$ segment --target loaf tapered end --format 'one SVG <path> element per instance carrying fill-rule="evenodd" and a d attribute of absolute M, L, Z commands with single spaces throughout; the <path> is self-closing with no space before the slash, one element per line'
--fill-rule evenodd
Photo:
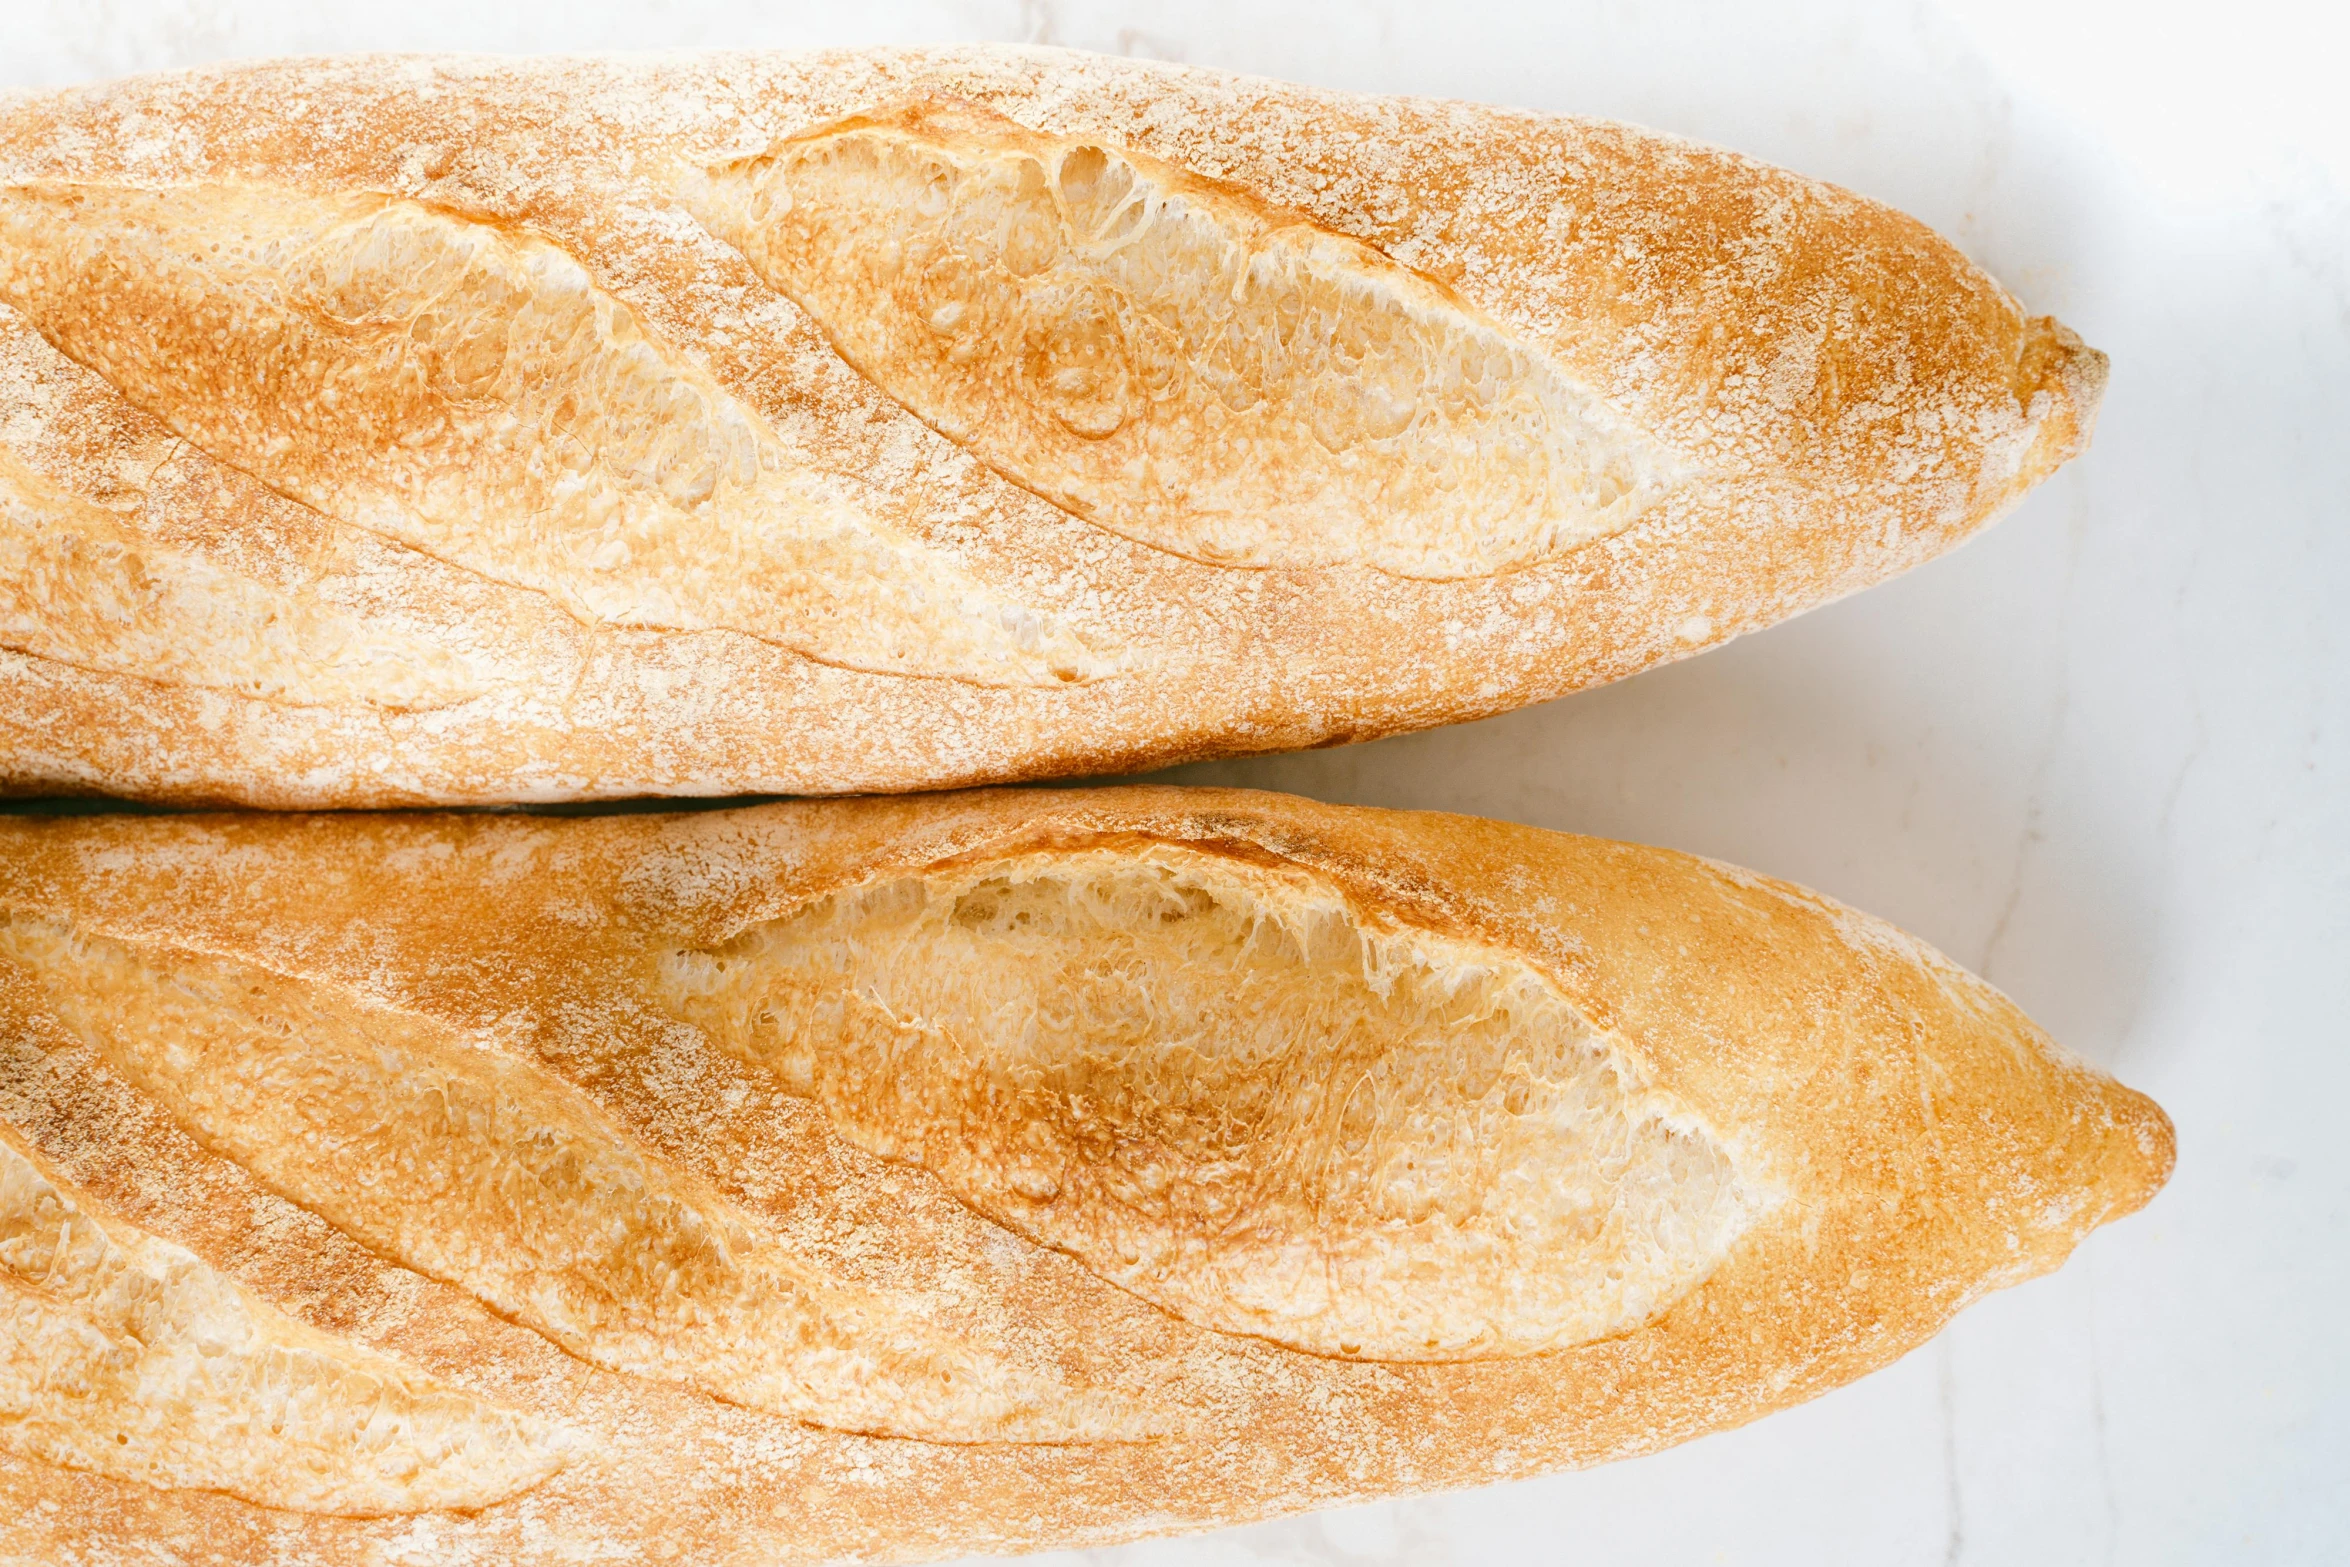
<path fill-rule="evenodd" d="M 2025 414 L 2039 424 L 2039 432 L 2019 478 L 2019 493 L 2088 449 L 2109 378 L 2110 361 L 2104 353 L 2087 345 L 2075 332 L 2054 318 L 2043 316 L 2028 320 L 2016 368 L 2015 389 Z"/>
<path fill-rule="evenodd" d="M 2106 1100 L 2115 1127 L 2102 1173 L 2112 1201 L 2105 1220 L 2123 1217 L 2147 1205 L 2168 1182 L 2176 1166 L 2176 1128 L 2167 1113 L 2151 1098 L 2118 1084 L 2108 1084 Z"/>

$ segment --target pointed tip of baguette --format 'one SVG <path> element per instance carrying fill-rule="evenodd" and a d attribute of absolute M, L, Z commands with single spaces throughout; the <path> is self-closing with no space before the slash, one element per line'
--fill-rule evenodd
<path fill-rule="evenodd" d="M 2026 488 L 2085 451 L 2090 444 L 2110 375 L 2110 359 L 2053 316 L 2041 316 L 2026 322 L 2014 373 L 2015 392 L 2027 415 L 2041 425 L 2021 478 Z"/>
<path fill-rule="evenodd" d="M 2116 1131 L 2106 1163 L 2107 1181 L 2115 1199 L 2103 1222 L 2124 1217 L 2146 1206 L 2168 1183 L 2177 1165 L 2176 1127 L 2167 1113 L 2152 1098 L 2117 1083 L 2108 1083 L 2105 1097 Z"/>

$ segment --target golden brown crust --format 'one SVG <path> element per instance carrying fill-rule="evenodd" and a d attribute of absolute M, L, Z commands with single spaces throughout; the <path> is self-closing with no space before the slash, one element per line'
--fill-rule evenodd
<path fill-rule="evenodd" d="M 126 1221 L 186 1249 L 316 1330 L 518 1412 L 566 1443 L 562 1469 L 514 1498 L 473 1513 L 427 1512 L 433 1562 L 554 1560 L 568 1541 L 660 1540 L 702 1560 L 884 1558 L 1072 1546 L 1647 1452 L 1781 1408 L 1887 1363 L 1983 1292 L 2054 1267 L 2096 1225 L 2140 1206 L 2168 1177 L 2170 1124 L 2151 1103 L 2065 1055 L 1998 993 L 1889 927 L 1792 886 L 1659 850 L 1456 818 L 1207 790 L 1008 791 L 565 821 L 490 816 L 88 819 L 0 823 L 0 1113 L 50 1168 Z M 603 1369 L 353 1240 L 367 1226 L 334 1202 L 298 1202 L 283 1159 L 252 1143 L 267 1118 L 233 1055 L 201 1080 L 213 1110 L 136 1092 L 109 1061 L 184 1072 L 137 1031 L 105 971 L 67 949 L 137 953 L 243 1007 L 218 975 L 239 972 L 257 1019 L 397 1017 L 398 1050 L 443 1039 L 588 1106 L 566 1121 L 716 1196 L 740 1227 L 797 1261 L 876 1297 L 916 1298 L 933 1342 L 959 1343 L 1052 1405 L 1117 1410 L 1149 1429 L 1117 1440 L 976 1445 L 845 1435 L 626 1367 Z M 1651 1112 L 1697 1152 L 1717 1150 L 1735 1178 L 1720 1255 L 1651 1225 L 1699 1268 L 1665 1278 L 1633 1325 L 1592 1337 L 1556 1304 L 1495 1295 L 1477 1259 L 1479 1202 L 1523 1200 L 1513 1164 L 1446 1158 L 1446 1212 L 1406 1222 L 1383 1207 L 1397 1145 L 1449 1145 L 1444 1119 L 1315 1122 L 1303 1082 L 1332 1060 L 1523 1108 L 1509 1066 L 1480 1067 L 1486 1003 L 1428 1014 L 1457 1047 L 1422 1055 L 1404 1033 L 1367 1054 L 1327 1054 L 1437 992 L 1513 999 L 1518 1057 L 1615 1085 L 1576 1102 L 1625 1127 Z M 1415 1298 L 1502 1323 L 1470 1358 L 1383 1359 L 1386 1349 L 1342 1342 L 1314 1355 L 1214 1265 L 1228 1237 L 1265 1259 L 1268 1235 L 1210 1226 L 1127 1272 L 1120 1245 L 1147 1251 L 1205 1210 L 1123 1209 L 1117 1226 L 1087 1228 L 1149 1168 L 1175 1168 L 1178 1198 L 1221 1179 L 1210 1158 L 1223 1134 L 1150 1069 L 1149 1040 L 1107 1051 L 1131 1017 L 1112 1001 L 1149 986 L 1152 932 L 1184 925 L 1184 962 L 1234 962 L 1235 989 L 1257 999 L 1283 961 L 1369 1020 L 1353 1032 L 1295 1029 L 1304 1076 L 1218 1033 L 1193 1083 L 1213 1082 L 1227 1121 L 1284 1126 L 1341 1164 L 1316 1187 L 1333 1203 L 1317 1245 L 1369 1235 L 1332 1276 L 1365 1323 L 1386 1332 L 1381 1277 L 1424 1259 Z M 0 1551 L 49 1557 L 64 1541 L 151 1541 L 228 1562 L 365 1560 L 416 1519 L 369 1521 L 271 1512 L 206 1491 L 154 1489 L 0 1452 Z M 969 1015 L 900 1020 L 895 1035 L 739 1038 L 713 996 L 709 960 L 770 980 L 847 930 L 865 970 L 841 980 L 866 1017 L 917 993 L 890 952 L 976 963 L 995 1000 Z M 1010 1084 L 947 1155 L 910 1135 L 945 1102 L 903 1084 Z M 1719 1191 L 1702 1156 L 1643 1197 L 1627 1184 L 1662 1166 L 1632 1155 L 1604 1166 L 1630 1207 Z M 1041 1120 L 1004 1072 L 1092 1073 Z M 1012 983 L 1024 973 L 1085 1017 L 1034 1026 Z M 827 1070 L 929 1039 L 890 1082 Z M 876 1154 L 861 1105 L 908 1106 Z M 1069 932 L 1098 929 L 1097 972 L 1068 966 Z M 1220 906 L 1266 929 L 1215 948 Z M 1122 866 L 1150 898 L 1123 903 L 1100 891 Z M 1270 1186 L 1258 1215 L 1290 1212 L 1304 1187 Z M 1376 1006 L 1328 976 L 1386 977 Z M 1519 1328 L 1556 1330 L 1564 1347 L 1525 1354 Z M 1145 1034 L 1183 1035 L 1185 1015 L 1159 1012 Z M 615 1270 L 623 1307 L 654 1286 Z M 1357 1170 L 1387 1171 L 1377 1191 L 1345 1185 Z M 432 1140 L 410 1145 L 419 1172 L 435 1168 Z"/>
<path fill-rule="evenodd" d="M 0 789 L 94 788 L 160 799 L 299 806 L 937 787 L 1336 742 L 1490 714 L 1677 658 L 1877 580 L 1959 542 L 2083 446 L 2104 362 L 1907 217 L 1741 157 L 1621 126 L 1440 102 L 1371 98 L 1057 50 L 965 50 L 581 60 L 355 59 L 204 70 L 10 102 L 0 113 L 0 449 L 42 484 L 153 540 L 149 569 L 207 572 L 295 607 L 286 651 L 219 646 L 208 624 L 139 674 L 82 623 L 136 591 L 51 570 L 56 626 L 0 636 Z M 1045 250 L 893 224 L 898 185 L 929 157 L 1060 207 Z M 845 122 L 915 159 L 880 183 L 819 185 L 840 223 L 795 232 L 745 173 Z M 1182 276 L 1135 268 L 1116 214 L 1094 226 L 1102 170 L 1147 186 Z M 963 247 L 961 295 L 858 272 L 868 254 L 945 242 Z M 412 694 L 374 666 L 420 637 L 451 663 Z M 191 300 L 185 317 L 129 308 L 165 287 Z M 1442 451 L 1509 454 L 1443 477 Z M 215 361 L 195 323 L 235 326 Z M 401 295 L 409 261 L 441 294 Z M 239 405 L 232 383 L 283 394 Z M 1 495 L 0 522 L 39 507 Z"/>

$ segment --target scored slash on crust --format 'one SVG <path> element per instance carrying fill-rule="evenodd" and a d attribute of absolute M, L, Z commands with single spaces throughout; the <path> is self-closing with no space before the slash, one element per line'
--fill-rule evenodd
<path fill-rule="evenodd" d="M 685 202 L 764 279 L 812 314 L 843 357 L 915 414 L 1016 482 L 1089 521 L 1163 550 L 1226 567 L 1362 566 L 1413 578 L 1473 578 L 1530 566 L 1622 530 L 1678 482 L 1679 464 L 1638 436 L 1547 358 L 1446 288 L 1355 239 L 1128 148 L 1045 135 L 970 102 L 928 98 L 840 122 L 681 180 Z"/>
<path fill-rule="evenodd" d="M 847 668 L 1011 686 L 1082 683 L 1115 667 L 1053 614 L 990 589 L 861 505 L 855 477 L 814 470 L 706 371 L 657 340 L 570 256 L 544 240 L 398 198 L 223 185 L 155 190 L 51 182 L 0 189 L 0 294 L 58 347 L 203 450 L 326 514 L 497 580 L 546 593 L 584 622 L 672 629 L 737 630 Z"/>

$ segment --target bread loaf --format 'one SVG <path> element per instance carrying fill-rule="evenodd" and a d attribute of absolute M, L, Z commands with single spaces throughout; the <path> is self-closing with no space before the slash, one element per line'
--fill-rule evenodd
<path fill-rule="evenodd" d="M 1449 103 L 1359 96 L 1050 49 L 540 60 L 392 58 L 289 62 L 153 77 L 0 103 L 0 787 L 282 807 L 893 790 L 1120 769 L 1354 739 L 1493 713 L 1679 657 L 1874 581 L 1964 539 L 2084 445 L 2105 362 L 1916 223 L 1844 192 L 1719 151 L 1627 127 Z"/>
<path fill-rule="evenodd" d="M 1679 854 L 1455 817 L 1340 808 L 1247 792 L 1139 788 L 811 802 L 685 815 L 86 818 L 0 826 L 0 1558 L 549 1564 L 615 1551 L 697 1561 L 897 1560 L 1094 1543 L 1605 1461 L 1735 1425 L 1858 1377 L 1918 1345 L 1975 1296 L 2055 1267 L 2090 1229 L 2145 1202 L 2169 1173 L 2172 1131 L 2159 1108 L 2060 1051 L 1998 993 L 1894 929 L 1795 887 Z"/>

